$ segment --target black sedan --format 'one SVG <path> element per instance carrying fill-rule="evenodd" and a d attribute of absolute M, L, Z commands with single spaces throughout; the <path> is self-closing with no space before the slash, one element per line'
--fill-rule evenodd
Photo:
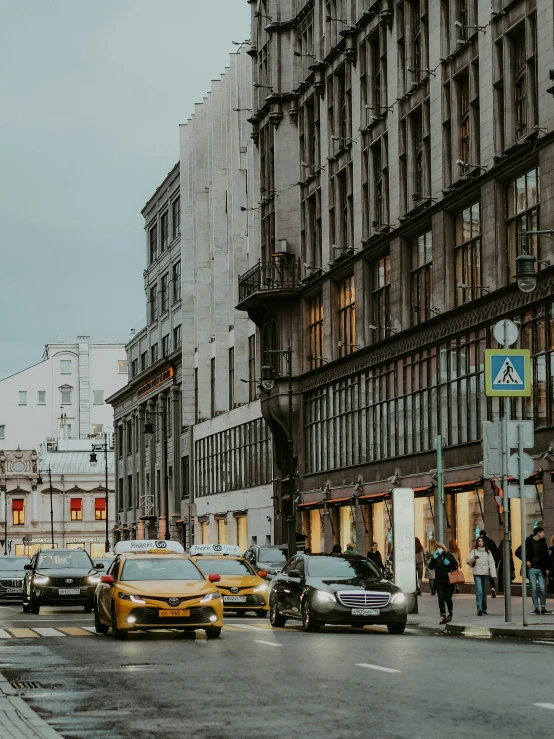
<path fill-rule="evenodd" d="M 266 572 L 265 578 L 270 581 L 282 570 L 287 560 L 287 546 L 267 545 L 269 546 L 251 546 L 246 552 L 244 556 L 248 561 L 256 572 L 257 574 L 262 570 Z"/>
<path fill-rule="evenodd" d="M 96 586 L 100 581 L 99 569 L 103 569 L 103 565 L 94 566 L 88 554 L 82 550 L 61 549 L 37 550 L 30 564 L 25 565 L 25 576 L 23 598 L 23 612 L 38 614 L 42 605 L 59 606 L 83 606 L 85 612 L 92 612 Z"/>
<path fill-rule="evenodd" d="M 22 600 L 23 591 L 23 584 L 25 573 L 24 566 L 30 562 L 29 558 L 25 556 L 8 556 L 4 555 L 0 557 L 0 600 L 5 598 Z"/>
<path fill-rule="evenodd" d="M 407 612 L 405 596 L 398 587 L 384 579 L 373 563 L 364 557 L 355 555 L 337 555 L 299 554 L 288 562 L 282 571 L 271 581 L 269 599 L 271 624 L 275 627 L 283 626 L 287 619 L 301 620 L 305 631 L 316 631 L 325 624 L 350 625 L 356 629 L 368 624 L 385 624 L 391 634 L 402 634 L 406 628 Z"/>

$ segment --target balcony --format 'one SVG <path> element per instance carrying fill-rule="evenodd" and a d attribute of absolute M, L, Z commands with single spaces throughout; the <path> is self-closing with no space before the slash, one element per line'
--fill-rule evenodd
<path fill-rule="evenodd" d="M 239 277 L 239 308 L 244 310 L 261 305 L 270 299 L 288 297 L 295 293 L 302 287 L 301 276 L 301 261 L 287 253 L 274 254 L 271 261 L 265 262 L 259 262 L 247 272 Z"/>

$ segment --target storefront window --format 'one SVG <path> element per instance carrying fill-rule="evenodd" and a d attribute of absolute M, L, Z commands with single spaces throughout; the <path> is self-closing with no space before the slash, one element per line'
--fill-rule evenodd
<path fill-rule="evenodd" d="M 217 520 L 218 540 L 218 544 L 228 544 L 228 527 L 226 518 Z"/>

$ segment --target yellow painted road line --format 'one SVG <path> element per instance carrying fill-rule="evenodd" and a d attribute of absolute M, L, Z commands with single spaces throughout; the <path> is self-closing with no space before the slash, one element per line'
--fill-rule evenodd
<path fill-rule="evenodd" d="M 241 629 L 241 628 L 237 626 L 228 625 L 224 624 L 222 628 L 227 631 L 236 632 L 242 632 L 244 633 L 248 630 Z"/>
<path fill-rule="evenodd" d="M 70 636 L 91 636 L 91 633 L 81 628 L 77 627 L 59 627 L 59 631 Z"/>
<path fill-rule="evenodd" d="M 27 628 L 8 628 L 8 630 L 13 636 L 18 638 L 39 637 L 39 634 Z"/>

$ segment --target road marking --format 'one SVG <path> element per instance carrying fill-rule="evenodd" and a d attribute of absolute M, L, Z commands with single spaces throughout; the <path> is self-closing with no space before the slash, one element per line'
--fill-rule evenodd
<path fill-rule="evenodd" d="M 73 636 L 91 636 L 90 632 L 84 630 L 84 629 L 77 627 L 60 627 L 60 631 L 61 631 L 68 635 Z"/>
<path fill-rule="evenodd" d="M 18 638 L 37 637 L 40 635 L 30 629 L 26 628 L 10 628 L 8 629 L 13 636 Z"/>
<path fill-rule="evenodd" d="M 222 628 L 227 631 L 234 632 L 241 632 L 244 630 L 239 627 L 239 626 L 232 625 L 228 625 L 224 624 Z"/>
<path fill-rule="evenodd" d="M 246 624 L 241 624 L 239 627 L 237 624 L 236 628 L 250 630 L 258 631 L 262 631 L 263 633 L 267 629 L 263 627 Z"/>
<path fill-rule="evenodd" d="M 52 628 L 39 628 L 37 627 L 33 630 L 42 636 L 49 637 L 64 637 L 67 635 L 56 629 Z"/>
<path fill-rule="evenodd" d="M 254 640 L 254 642 L 258 643 L 275 647 L 283 647 L 283 645 L 277 643 L 261 640 Z"/>
<path fill-rule="evenodd" d="M 545 708 L 547 709 L 554 710 L 554 704 L 552 703 L 534 703 L 533 705 L 537 707 Z"/>
<path fill-rule="evenodd" d="M 95 627 L 85 626 L 83 626 L 79 628 L 81 628 L 85 630 L 94 634 L 97 633 Z"/>
<path fill-rule="evenodd" d="M 534 641 L 533 642 L 533 643 L 540 644 L 545 644 L 549 645 L 554 646 L 554 641 L 538 640 Z"/>
<path fill-rule="evenodd" d="M 0 629 L 0 638 L 2 639 L 7 638 L 11 638 L 11 636 L 6 630 L 2 629 Z"/>
<path fill-rule="evenodd" d="M 381 671 L 389 673 L 399 673 L 402 671 L 394 669 L 365 663 L 356 663 L 355 667 L 358 666 L 378 671 Z"/>

